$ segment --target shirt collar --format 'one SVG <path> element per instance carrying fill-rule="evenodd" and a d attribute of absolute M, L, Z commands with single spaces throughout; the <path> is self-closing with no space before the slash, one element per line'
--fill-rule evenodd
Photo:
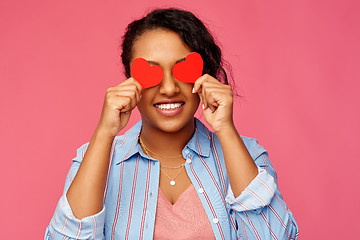
<path fill-rule="evenodd" d="M 130 129 L 126 133 L 121 136 L 118 136 L 114 139 L 117 141 L 115 145 L 115 152 L 117 153 L 114 157 L 117 159 L 114 159 L 116 164 L 118 164 L 132 157 L 133 155 L 138 154 L 145 158 L 149 158 L 143 151 L 138 141 L 140 132 L 142 127 L 142 121 L 140 120 Z M 195 124 L 195 131 L 192 137 L 186 146 L 190 149 L 203 157 L 209 157 L 210 153 L 210 132 L 202 122 L 196 118 L 194 118 Z M 121 148 L 121 151 L 118 149 Z M 151 160 L 155 159 L 150 158 Z"/>

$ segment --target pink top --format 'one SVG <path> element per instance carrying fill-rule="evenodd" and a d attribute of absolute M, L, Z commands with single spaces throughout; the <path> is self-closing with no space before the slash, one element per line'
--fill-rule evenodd
<path fill-rule="evenodd" d="M 193 239 L 202 240 L 215 239 L 215 237 L 209 220 L 201 202 L 193 185 L 191 184 L 180 196 L 173 206 L 170 201 L 169 201 L 159 187 L 159 191 L 156 214 L 154 235 L 154 239 L 159 240 L 173 239 L 182 240 Z"/>

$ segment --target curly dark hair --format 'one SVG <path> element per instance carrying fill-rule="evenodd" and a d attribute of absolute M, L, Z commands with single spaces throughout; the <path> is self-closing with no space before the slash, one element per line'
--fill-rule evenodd
<path fill-rule="evenodd" d="M 126 32 L 122 38 L 122 55 L 121 53 L 122 62 L 125 68 L 125 75 L 128 79 L 130 76 L 130 62 L 132 58 L 132 49 L 135 41 L 146 31 L 158 29 L 171 30 L 177 33 L 184 42 L 191 50 L 191 51 L 199 53 L 202 57 L 204 62 L 204 74 L 206 73 L 216 78 L 223 83 L 229 85 L 228 76 L 224 68 L 224 61 L 222 58 L 221 50 L 215 42 L 213 37 L 201 20 L 200 20 L 191 12 L 175 8 L 169 8 L 165 9 L 156 9 L 152 11 L 144 17 L 138 20 L 131 22 L 127 27 Z"/>

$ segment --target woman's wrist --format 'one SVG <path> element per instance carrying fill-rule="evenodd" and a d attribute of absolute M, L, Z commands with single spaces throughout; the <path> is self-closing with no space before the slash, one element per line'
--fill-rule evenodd
<path fill-rule="evenodd" d="M 111 141 L 113 141 L 115 137 L 114 134 L 104 129 L 97 127 L 94 132 L 92 138 L 97 139 L 105 140 L 113 142 Z"/>
<path fill-rule="evenodd" d="M 215 133 L 218 137 L 219 138 L 224 137 L 228 137 L 235 134 L 236 135 L 238 135 L 238 133 L 234 124 L 232 123 L 228 123 L 230 124 L 223 124 L 220 128 L 216 130 L 214 128 Z"/>

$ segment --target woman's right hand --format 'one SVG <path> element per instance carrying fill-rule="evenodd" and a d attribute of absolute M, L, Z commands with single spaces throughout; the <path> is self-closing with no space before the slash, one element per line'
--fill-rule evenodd
<path fill-rule="evenodd" d="M 115 87 L 111 87 L 107 89 L 101 115 L 96 131 L 100 132 L 109 136 L 114 137 L 125 127 L 129 120 L 132 110 L 136 107 L 140 100 L 141 96 L 142 86 L 133 78 L 131 77 L 126 80 Z"/>

